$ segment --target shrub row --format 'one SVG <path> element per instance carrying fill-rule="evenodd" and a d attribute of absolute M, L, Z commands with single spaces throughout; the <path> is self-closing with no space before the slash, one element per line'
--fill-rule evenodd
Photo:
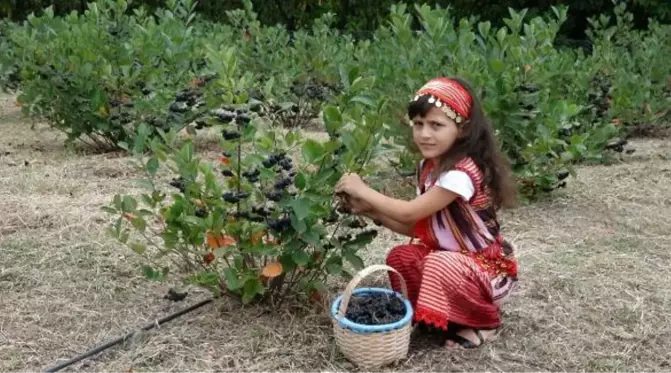
<path fill-rule="evenodd" d="M 567 17 L 567 8 L 553 8 L 551 15 L 528 18 L 525 11 L 511 11 L 501 27 L 453 18 L 449 10 L 422 5 L 411 9 L 402 4 L 391 6 L 388 22 L 376 30 L 373 39 L 361 41 L 335 30 L 336 14 L 326 13 L 309 28 L 289 32 L 286 28 L 263 26 L 248 0 L 243 8 L 227 12 L 229 23 L 211 23 L 200 19 L 191 0 L 173 1 L 151 14 L 139 9 L 129 14 L 125 1 L 98 0 L 83 14 L 56 17 L 50 9 L 20 25 L 2 25 L 0 76 L 4 89 L 21 88 L 18 100 L 26 114 L 46 117 L 54 127 L 65 132 L 71 141 L 82 140 L 96 146 L 125 148 L 141 157 L 149 192 L 139 197 L 117 196 L 107 210 L 118 216 L 110 232 L 149 261 L 144 274 L 161 279 L 172 268 L 187 274 L 187 280 L 242 297 L 245 301 L 287 293 L 299 286 L 310 291 L 322 288 L 325 274 L 348 274 L 344 264 L 363 265 L 357 251 L 374 237 L 370 231 L 339 235 L 337 227 L 359 229 L 361 224 L 331 203 L 333 184 L 348 169 L 374 176 L 383 154 L 391 157 L 398 173 L 410 175 L 417 159 L 403 147 L 410 139 L 404 108 L 417 88 L 436 75 L 460 75 L 470 80 L 484 100 L 485 108 L 513 165 L 522 193 L 531 198 L 565 185 L 573 163 L 601 160 L 625 149 L 627 129 L 668 120 L 671 67 L 662 59 L 671 52 L 671 28 L 652 22 L 648 31 L 634 31 L 631 15 L 621 3 L 612 15 L 591 20 L 592 53 L 555 47 L 556 36 Z M 222 158 L 214 161 L 198 158 L 190 141 L 180 145 L 176 133 L 185 129 L 190 133 L 208 126 L 222 129 Z M 295 128 L 314 123 L 317 118 L 330 138 L 321 142 L 301 138 Z M 172 170 L 174 194 L 158 180 L 159 169 Z M 295 147 L 301 149 L 302 159 L 290 162 L 287 157 Z M 277 135 L 278 126 L 289 133 L 283 138 Z M 412 26 L 421 23 L 420 33 Z"/>

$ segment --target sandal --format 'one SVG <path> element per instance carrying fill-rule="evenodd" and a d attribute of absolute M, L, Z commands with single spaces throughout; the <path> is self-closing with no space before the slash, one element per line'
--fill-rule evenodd
<path fill-rule="evenodd" d="M 486 341 L 481 332 L 482 329 L 473 329 L 476 335 L 479 340 L 479 344 L 475 344 L 471 341 L 459 335 L 455 332 L 451 333 L 450 334 L 447 339 L 456 343 L 465 349 L 472 349 L 477 348 L 483 345 Z M 494 335 L 487 340 L 491 340 Z M 486 329 L 489 330 L 491 329 Z"/>

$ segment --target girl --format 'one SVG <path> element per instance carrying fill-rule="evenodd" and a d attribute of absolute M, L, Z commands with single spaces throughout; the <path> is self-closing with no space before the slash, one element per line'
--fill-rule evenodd
<path fill-rule="evenodd" d="M 441 78 L 431 80 L 419 90 L 408 108 L 408 115 L 411 120 L 414 144 L 423 157 L 417 169 L 417 198 L 411 201 L 398 200 L 384 195 L 368 187 L 357 174 L 345 174 L 336 186 L 336 193 L 346 194 L 345 201 L 354 212 L 380 221 L 389 229 L 412 238 L 409 244 L 395 247 L 387 255 L 386 263 L 401 273 L 408 286 L 408 294 L 415 310 L 415 321 L 447 331 L 447 347 L 476 348 L 493 336 L 500 325 L 500 304 L 510 293 L 517 281 L 517 267 L 512 247 L 502 239 L 496 213 L 500 207 L 512 207 L 516 201 L 516 193 L 507 162 L 500 152 L 492 130 L 472 89 L 461 78 Z M 395 274 L 389 273 L 390 281 L 395 291 L 400 291 L 400 282 Z"/>

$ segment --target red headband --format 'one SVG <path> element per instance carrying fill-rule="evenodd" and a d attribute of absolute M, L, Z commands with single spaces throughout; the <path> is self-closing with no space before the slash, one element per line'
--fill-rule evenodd
<path fill-rule="evenodd" d="M 431 95 L 430 102 L 435 103 L 437 107 L 441 108 L 451 119 L 455 119 L 459 123 L 463 120 L 458 118 L 469 119 L 472 103 L 472 98 L 469 92 L 459 83 L 451 79 L 442 77 L 438 77 L 431 80 L 425 84 L 422 88 L 418 90 L 416 95 L 415 100 L 424 95 Z"/>

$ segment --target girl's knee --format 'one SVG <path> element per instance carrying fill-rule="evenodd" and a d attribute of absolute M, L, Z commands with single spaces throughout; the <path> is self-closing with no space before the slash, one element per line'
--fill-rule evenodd
<path fill-rule="evenodd" d="M 385 260 L 385 263 L 389 266 L 394 267 L 398 266 L 399 263 L 402 262 L 402 255 L 404 247 L 402 246 L 397 246 L 393 248 L 387 253 Z"/>
<path fill-rule="evenodd" d="M 418 250 L 416 245 L 400 245 L 391 249 L 388 253 L 385 261 L 387 265 L 394 267 L 396 265 L 410 261 L 416 260 L 418 254 Z"/>

